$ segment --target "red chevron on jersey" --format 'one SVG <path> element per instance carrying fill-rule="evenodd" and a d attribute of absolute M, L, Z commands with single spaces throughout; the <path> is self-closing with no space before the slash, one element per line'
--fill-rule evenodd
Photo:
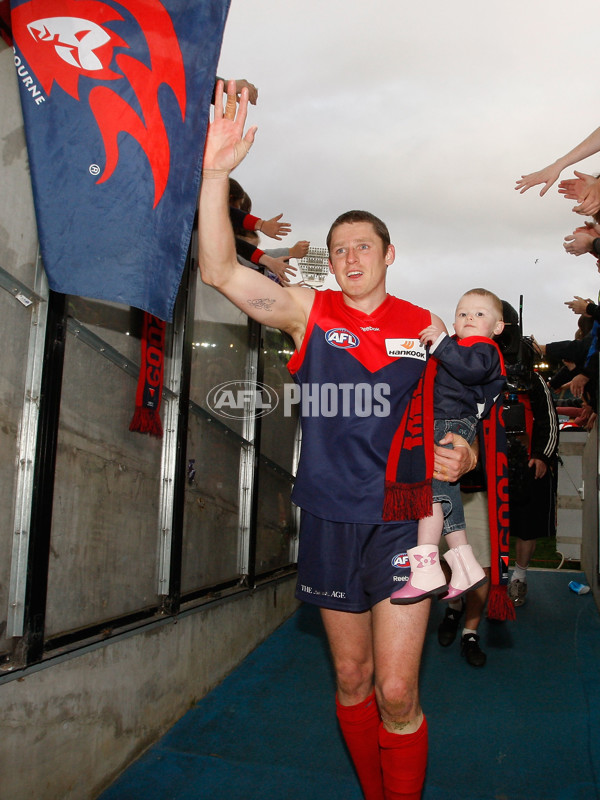
<path fill-rule="evenodd" d="M 426 349 L 420 345 L 418 333 L 431 322 L 430 312 L 388 294 L 381 305 L 371 314 L 367 314 L 346 304 L 341 291 L 325 290 L 316 293 L 302 347 L 293 355 L 288 364 L 289 371 L 294 374 L 301 368 L 309 341 L 314 335 L 322 335 L 329 346 L 339 349 L 344 349 L 373 374 L 399 358 L 414 359 L 426 363 Z M 323 333 L 318 334 L 315 326 Z"/>

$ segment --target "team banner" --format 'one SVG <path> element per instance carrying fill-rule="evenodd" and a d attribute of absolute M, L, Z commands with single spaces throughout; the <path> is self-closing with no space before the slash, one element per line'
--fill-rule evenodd
<path fill-rule="evenodd" d="M 164 320 L 170 320 L 189 246 L 201 173 L 201 163 L 215 74 L 230 0 L 11 0 L 11 18 L 15 62 L 20 88 L 41 251 L 50 286 L 55 291 L 122 303 L 140 308 Z"/>

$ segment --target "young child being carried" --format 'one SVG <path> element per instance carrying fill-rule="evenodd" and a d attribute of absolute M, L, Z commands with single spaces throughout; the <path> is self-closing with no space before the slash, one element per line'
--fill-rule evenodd
<path fill-rule="evenodd" d="M 502 302 L 496 295 L 486 289 L 476 288 L 465 293 L 458 302 L 454 323 L 455 337 L 449 337 L 445 326 L 430 325 L 420 333 L 421 344 L 430 344 L 430 352 L 438 362 L 434 386 L 434 439 L 437 444 L 448 432 L 458 433 L 470 444 L 475 438 L 478 420 L 486 416 L 502 391 L 505 383 L 505 372 L 502 354 L 491 338 L 500 334 L 504 327 Z M 418 545 L 408 550 L 411 573 L 407 583 L 391 595 L 391 602 L 397 604 L 411 604 L 433 595 L 443 595 L 442 599 L 449 601 L 486 582 L 486 574 L 477 561 L 467 540 L 464 513 L 460 493 L 460 484 L 437 480 L 434 473 L 432 484 L 433 502 L 432 515 L 418 521 Z M 443 531 L 449 548 L 445 557 L 453 574 L 448 585 L 439 561 L 439 540 Z"/>

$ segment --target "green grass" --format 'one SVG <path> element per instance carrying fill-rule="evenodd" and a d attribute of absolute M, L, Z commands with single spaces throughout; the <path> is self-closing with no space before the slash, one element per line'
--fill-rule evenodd
<path fill-rule="evenodd" d="M 556 550 L 556 538 L 545 537 L 537 540 L 536 550 L 529 566 L 533 568 L 557 569 L 561 561 L 561 557 Z M 564 569 L 576 570 L 580 569 L 580 561 L 565 560 L 561 568 Z M 515 546 L 514 539 L 511 539 L 509 543 L 510 566 L 514 566 L 515 556 Z"/>

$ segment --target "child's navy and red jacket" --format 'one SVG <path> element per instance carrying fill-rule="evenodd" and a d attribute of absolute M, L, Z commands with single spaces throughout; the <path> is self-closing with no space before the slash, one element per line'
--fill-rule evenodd
<path fill-rule="evenodd" d="M 503 357 L 496 343 L 491 339 L 477 336 L 467 337 L 461 340 L 443 334 L 430 349 L 430 354 L 434 356 L 438 363 L 434 387 L 434 419 L 462 419 L 471 415 L 483 420 L 493 406 L 504 388 L 506 378 Z"/>

